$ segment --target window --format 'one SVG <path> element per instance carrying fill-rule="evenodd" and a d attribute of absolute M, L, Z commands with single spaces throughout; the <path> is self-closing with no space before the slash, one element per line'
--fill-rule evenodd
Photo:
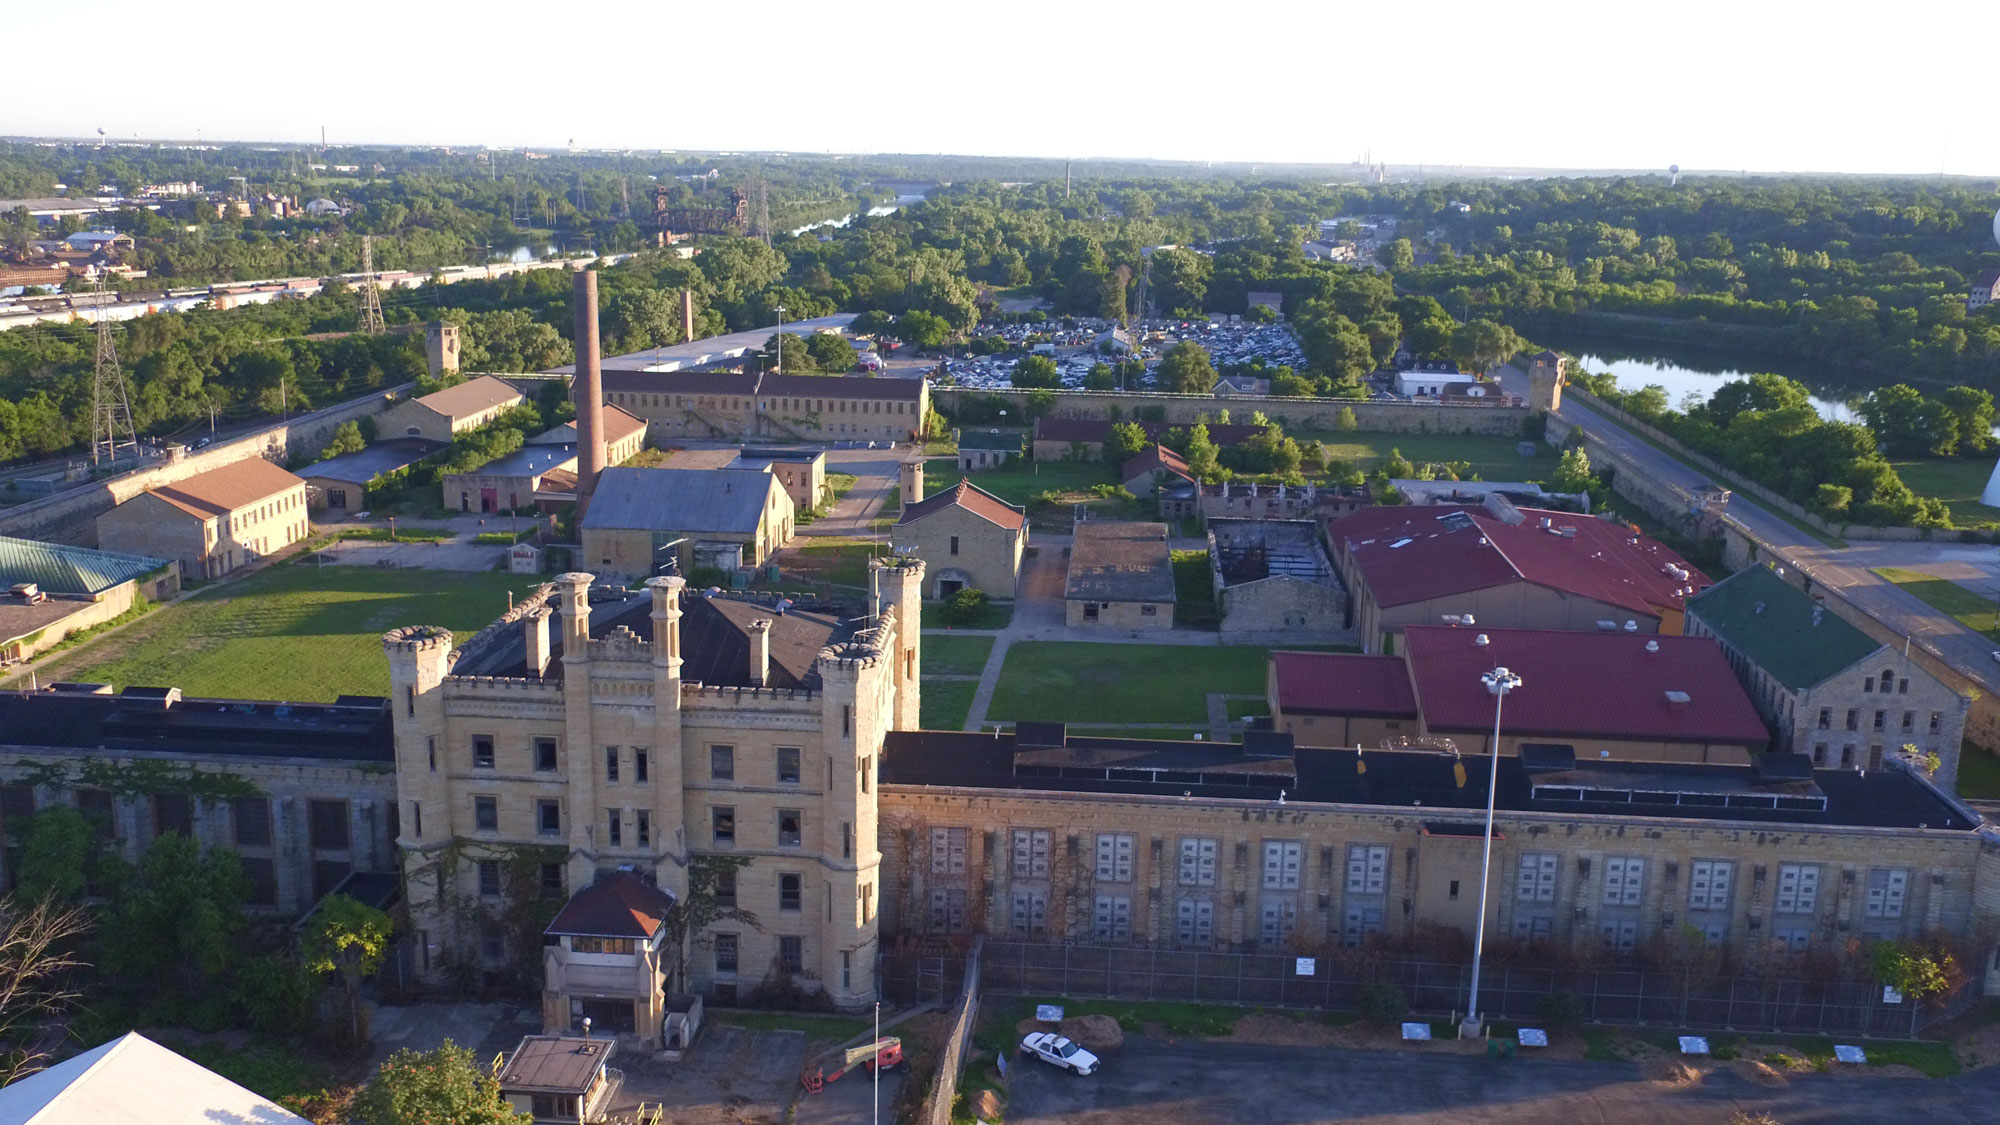
<path fill-rule="evenodd" d="M 1449 901 L 1458 901 L 1460 894 L 1460 880 L 1449 880 L 1448 893 L 1448 897 Z"/>
<path fill-rule="evenodd" d="M 1013 932 L 1025 934 L 1040 932 L 1045 926 L 1047 896 L 1045 891 L 1020 889 L 1011 891 L 1010 912 L 1010 924 Z"/>
<path fill-rule="evenodd" d="M 802 910 L 802 876 L 795 874 L 780 874 L 779 879 L 779 903 L 781 911 L 796 912 Z"/>
<path fill-rule="evenodd" d="M 1211 838 L 1182 838 L 1180 842 L 1179 883 L 1184 886 L 1215 886 L 1218 841 Z"/>
<path fill-rule="evenodd" d="M 801 780 L 800 748 L 791 747 L 779 747 L 776 751 L 776 779 L 779 784 L 799 784 Z"/>
<path fill-rule="evenodd" d="M 1012 874 L 1014 878 L 1046 878 L 1049 873 L 1051 834 L 1046 830 L 1017 829 L 1012 831 Z"/>
<path fill-rule="evenodd" d="M 635 939 L 586 936 L 574 936 L 569 940 L 572 953 L 623 955 L 630 955 L 635 952 Z"/>
<path fill-rule="evenodd" d="M 1093 925 L 1093 937 L 1099 940 L 1128 940 L 1131 935 L 1131 899 L 1126 896 L 1096 896 Z"/>
<path fill-rule="evenodd" d="M 561 806 L 558 800 L 537 800 L 536 805 L 536 820 L 538 834 L 546 836 L 556 836 L 561 834 Z"/>
<path fill-rule="evenodd" d="M 1895 673 L 1893 669 L 1884 669 L 1879 679 L 1882 693 L 1887 693 L 1891 692 L 1895 679 Z"/>
<path fill-rule="evenodd" d="M 633 747 L 634 780 L 638 784 L 649 784 L 649 749 L 642 747 Z"/>
<path fill-rule="evenodd" d="M 1830 729 L 1831 723 L 1831 708 L 1823 708 L 1819 710 L 1818 725 L 1818 729 Z"/>
<path fill-rule="evenodd" d="M 777 840 L 780 847 L 798 847 L 802 845 L 802 814 L 800 810 L 790 809 L 778 809 L 777 814 Z"/>
<path fill-rule="evenodd" d="M 733 746 L 713 745 L 710 750 L 712 780 L 734 780 L 734 769 Z"/>
<path fill-rule="evenodd" d="M 1149 603 L 1142 603 L 1140 610 L 1142 616 L 1157 616 L 1157 605 Z"/>
<path fill-rule="evenodd" d="M 1604 904 L 1608 906 L 1638 906 L 1641 901 L 1644 878 L 1645 860 L 1637 857 L 1610 857 L 1605 862 Z"/>
<path fill-rule="evenodd" d="M 872 756 L 860 759 L 860 788 L 862 793 L 867 795 L 871 790 Z"/>
<path fill-rule="evenodd" d="M 1869 875 L 1865 911 L 1868 918 L 1896 919 L 1903 917 L 1908 877 L 1907 869 L 1872 869 Z"/>
<path fill-rule="evenodd" d="M 1906 678 L 1898 678 L 1897 694 L 1907 694 L 1909 682 Z"/>
<path fill-rule="evenodd" d="M 236 847 L 269 847 L 272 843 L 272 830 L 270 804 L 267 798 L 238 798 L 231 801 L 234 841 Z M 9 809 L 9 817 L 16 815 Z"/>
<path fill-rule="evenodd" d="M 1556 894 L 1558 873 L 1558 857 L 1551 853 L 1522 854 L 1519 860 L 1517 899 L 1523 902 L 1554 902 Z"/>
<path fill-rule="evenodd" d="M 1635 946 L 1637 933 L 1637 920 L 1628 919 L 1606 919 L 1601 923 L 1600 932 L 1605 950 L 1617 952 L 1631 952 Z"/>
<path fill-rule="evenodd" d="M 607 809 L 606 813 L 608 829 L 607 844 L 611 847 L 622 847 L 622 810 L 616 809 Z"/>
<path fill-rule="evenodd" d="M 1514 920 L 1514 934 L 1518 938 L 1530 941 L 1549 938 L 1552 934 L 1552 917 L 1546 914 L 1537 914 L 1533 915 L 1517 914 Z"/>
<path fill-rule="evenodd" d="M 1805 951 L 1809 942 L 1810 928 L 1802 926 L 1773 927 L 1771 938 L 1789 952 L 1798 953 Z"/>
<path fill-rule="evenodd" d="M 491 735 L 472 735 L 472 764 L 475 769 L 495 769 L 495 757 L 494 740 Z"/>
<path fill-rule="evenodd" d="M 1867 677 L 1864 681 L 1864 693 L 1874 693 L 1876 681 L 1874 677 Z"/>
<path fill-rule="evenodd" d="M 564 865 L 560 861 L 541 864 L 539 884 L 541 899 L 560 899 L 565 897 L 566 882 Z"/>
<path fill-rule="evenodd" d="M 1350 947 L 1359 947 L 1368 936 L 1381 931 L 1384 911 L 1380 905 L 1357 904 L 1348 907 L 1343 911 L 1342 928 L 1342 941 Z"/>
<path fill-rule="evenodd" d="M 558 767 L 556 741 L 550 738 L 536 738 L 533 743 L 534 767 L 537 772 L 554 772 Z"/>
<path fill-rule="evenodd" d="M 651 843 L 651 837 L 650 810 L 637 810 L 636 815 L 636 842 L 639 847 L 649 847 Z"/>
<path fill-rule="evenodd" d="M 738 960 L 739 954 L 738 935 L 733 933 L 720 933 L 713 936 L 714 962 L 714 970 L 718 973 L 733 974 L 738 971 Z"/>
<path fill-rule="evenodd" d="M 851 858 L 853 853 L 853 832 L 851 822 L 843 821 L 841 825 L 842 853 L 842 858 Z"/>
<path fill-rule="evenodd" d="M 1885 722 L 1886 712 L 1882 710 L 1876 710 L 1873 714 L 1873 729 L 1877 731 L 1881 731 L 1885 729 Z"/>
<path fill-rule="evenodd" d="M 535 1093 L 530 1095 L 532 1116 L 537 1119 L 568 1118 L 572 1119 L 578 1117 L 576 1095 Z M 492 954 L 491 959 L 498 960 L 499 954 L 496 949 Z"/>
<path fill-rule="evenodd" d="M 318 851 L 345 851 L 349 846 L 348 802 L 340 800 L 314 800 L 309 803 L 309 834 L 311 849 Z"/>
<path fill-rule="evenodd" d="M 1859 710 L 1851 708 L 1846 711 L 1846 730 L 1853 731 L 1859 729 Z"/>
<path fill-rule="evenodd" d="M 480 896 L 488 898 L 499 898 L 502 893 L 501 866 L 499 860 L 483 859 L 476 862 L 478 892 Z"/>
<path fill-rule="evenodd" d="M 1386 888 L 1387 846 L 1355 844 L 1348 847 L 1346 889 L 1349 894 L 1383 894 Z M 1286 889 L 1296 889 L 1298 885 L 1295 853 L 1292 871 Z M 1265 883 L 1267 889 L 1272 886 L 1271 880 L 1269 847 L 1267 843 Z"/>
<path fill-rule="evenodd" d="M 1929 726 L 1929 732 L 1935 734 L 1939 732 L 1941 727 L 1941 712 L 1934 711 L 1930 713 Z"/>
<path fill-rule="evenodd" d="M 243 857 L 240 862 L 247 886 L 247 904 L 274 907 L 277 903 L 277 886 L 274 860 L 269 857 Z"/>
<path fill-rule="evenodd" d="M 803 969 L 802 937 L 787 935 L 778 938 L 778 959 L 781 970 L 790 973 L 800 973 Z"/>
<path fill-rule="evenodd" d="M 473 796 L 475 820 L 475 831 L 497 831 L 498 826 L 497 807 L 497 796 Z"/>
<path fill-rule="evenodd" d="M 934 933 L 960 933 L 966 930 L 966 912 L 967 894 L 963 888 L 936 888 L 931 891 L 930 912 L 930 931 Z"/>
<path fill-rule="evenodd" d="M 1296 928 L 1297 904 L 1289 899 L 1267 899 L 1262 903 L 1260 919 L 1260 940 L 1269 946 L 1289 940 Z"/>
<path fill-rule="evenodd" d="M 614 783 L 620 781 L 620 757 L 619 748 L 615 746 L 606 746 L 605 751 L 605 773 L 607 782 Z"/>
<path fill-rule="evenodd" d="M 843 949 L 840 953 L 840 966 L 841 986 L 844 990 L 852 987 L 852 951 Z"/>
<path fill-rule="evenodd" d="M 1786 914 L 1811 914 L 1815 911 L 1817 890 L 1820 869 L 1818 865 L 1782 864 L 1779 869 L 1778 885 L 1774 903 L 1774 912 Z"/>
<path fill-rule="evenodd" d="M 953 556 L 959 555 L 960 551 L 959 540 L 959 536 L 951 536 L 949 542 L 949 554 Z"/>
<path fill-rule="evenodd" d="M 712 839 L 716 846 L 733 846 L 735 839 L 735 829 L 734 808 L 729 806 L 716 806 L 711 808 L 712 830 Z"/>
<path fill-rule="evenodd" d="M 1695 860 L 1691 866 L 1688 903 L 1689 910 L 1725 910 L 1729 906 L 1733 864 L 1728 861 Z"/>
<path fill-rule="evenodd" d="M 1131 882 L 1133 875 L 1134 836 L 1127 834 L 1099 834 L 1096 838 L 1096 857 L 1095 876 L 1098 881 L 1121 882 Z"/>
<path fill-rule="evenodd" d="M 735 870 L 718 870 L 715 875 L 714 894 L 717 905 L 727 909 L 735 909 L 737 905 L 737 882 Z"/>
<path fill-rule="evenodd" d="M 1907 733 L 1913 732 L 1915 716 L 1914 712 L 1908 711 L 1902 712 L 1901 727 L 1902 732 Z"/>
<path fill-rule="evenodd" d="M 841 710 L 841 733 L 843 737 L 850 737 L 852 732 L 852 704 L 843 704 Z"/>
<path fill-rule="evenodd" d="M 436 747 L 437 739 L 435 735 L 427 737 L 427 750 L 428 768 L 435 773 L 437 766 Z"/>
<path fill-rule="evenodd" d="M 1213 941 L 1214 904 L 1212 900 L 1201 898 L 1183 898 L 1177 904 L 1176 939 L 1183 944 L 1207 945 Z"/>
<path fill-rule="evenodd" d="M 931 870 L 933 874 L 964 874 L 966 869 L 967 830 L 963 828 L 935 828 L 931 829 Z"/>

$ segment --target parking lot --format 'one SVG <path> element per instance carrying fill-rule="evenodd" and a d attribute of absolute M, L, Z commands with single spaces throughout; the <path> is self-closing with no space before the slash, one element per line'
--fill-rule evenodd
<path fill-rule="evenodd" d="M 1266 1122 L 1290 1125 L 1341 1120 L 1456 1123 L 1501 1121 L 1653 1123 L 1728 1122 L 1734 1112 L 1768 1113 L 1786 1125 L 1841 1121 L 1989 1121 L 1991 1100 L 2000 1090 L 2000 1069 L 1989 1068 L 1951 1079 L 1887 1077 L 1855 1073 L 1804 1076 L 1777 1087 L 1756 1084 L 1728 1069 L 1712 1069 L 1690 1084 L 1646 1080 L 1637 1064 L 1520 1057 L 1502 1061 L 1445 1052 L 1274 1046 L 1221 1040 L 1174 1040 L 1128 1035 L 1121 1047 L 1100 1051 L 1105 1063 L 1097 1074 L 1080 1078 L 1017 1053 L 1009 1059 L 1006 1120 L 1012 1125 L 1128 1125 Z"/>
<path fill-rule="evenodd" d="M 1115 359 L 1096 350 L 1098 338 L 1113 327 L 1112 321 L 1089 318 L 1064 318 L 1043 323 L 982 324 L 975 335 L 1002 338 L 1012 350 L 1008 353 L 946 360 L 945 371 L 961 386 L 981 388 L 1010 388 L 1014 367 L 1038 337 L 1055 348 L 1050 357 L 1055 361 L 1064 387 L 1079 388 L 1093 365 Z M 1148 320 L 1133 325 L 1129 334 L 1140 344 L 1139 356 L 1147 363 L 1148 380 L 1161 355 L 1177 343 L 1189 341 L 1202 345 L 1218 368 L 1262 359 L 1266 366 L 1304 366 L 1303 350 L 1285 325 L 1242 322 L 1220 323 L 1210 320 Z"/>

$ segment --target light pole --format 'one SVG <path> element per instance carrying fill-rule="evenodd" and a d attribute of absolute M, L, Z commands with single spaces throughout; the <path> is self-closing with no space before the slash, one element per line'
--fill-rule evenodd
<path fill-rule="evenodd" d="M 872 1066 L 873 1078 L 873 1120 L 879 1123 L 879 1099 L 881 1066 L 880 1045 L 880 1000 L 874 1004 L 876 1066 Z"/>
<path fill-rule="evenodd" d="M 776 363 L 776 373 L 782 376 L 782 354 L 783 318 L 786 311 L 784 306 L 780 303 L 775 310 L 778 318 L 777 333 L 775 338 L 777 358 Z"/>
<path fill-rule="evenodd" d="M 1494 735 L 1489 748 L 1489 789 L 1486 809 L 1478 915 L 1476 924 L 1474 957 L 1467 1014 L 1460 1028 L 1460 1038 L 1479 1038 L 1483 1030 L 1483 1023 L 1478 1010 L 1478 993 L 1488 901 L 1491 857 L 1496 803 L 1501 711 L 1507 693 L 1522 685 L 1522 678 L 1502 666 L 1482 675 L 1481 680 L 1495 699 Z"/>

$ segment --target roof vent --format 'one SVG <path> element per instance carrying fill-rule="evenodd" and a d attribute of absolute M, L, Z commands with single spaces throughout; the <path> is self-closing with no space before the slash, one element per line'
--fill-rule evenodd
<path fill-rule="evenodd" d="M 1551 517 L 1542 517 L 1539 521 L 1538 526 L 1545 530 L 1553 529 L 1553 521 Z"/>
<path fill-rule="evenodd" d="M 1390 544 L 1390 549 L 1398 549 L 1412 542 L 1412 539 L 1405 537 L 1397 540 Z"/>
<path fill-rule="evenodd" d="M 1601 631 L 1616 631 L 1618 627 L 1617 622 L 1613 620 L 1605 620 L 1601 619 L 1596 622 L 1596 627 Z"/>
<path fill-rule="evenodd" d="M 1636 633 L 1638 629 L 1636 620 L 1629 619 L 1624 622 L 1624 631 L 1628 633 Z"/>
<path fill-rule="evenodd" d="M 1753 610 L 1753 615 L 1762 615 L 1767 607 L 1767 603 L 1761 600 L 1754 603 Z"/>
<path fill-rule="evenodd" d="M 1686 704 L 1690 702 L 1691 696 L 1686 692 L 1675 690 L 1668 690 L 1664 692 L 1667 702 L 1671 704 Z"/>
<path fill-rule="evenodd" d="M 1565 525 L 1558 530 L 1558 534 L 1565 539 L 1575 539 L 1577 532 L 1576 526 L 1570 525 Z"/>
<path fill-rule="evenodd" d="M 1649 639 L 1646 643 L 1645 649 L 1649 653 L 1657 653 L 1661 650 L 1657 639 Z"/>
<path fill-rule="evenodd" d="M 1476 647 L 1487 647 L 1490 643 L 1489 637 L 1484 632 L 1476 635 L 1473 642 Z"/>

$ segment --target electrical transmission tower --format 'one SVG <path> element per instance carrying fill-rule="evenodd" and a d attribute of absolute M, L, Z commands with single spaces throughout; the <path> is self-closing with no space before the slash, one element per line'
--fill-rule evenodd
<path fill-rule="evenodd" d="M 107 298 L 101 273 L 96 282 L 97 321 L 96 328 L 96 356 L 93 386 L 92 463 L 116 459 L 116 449 L 121 430 L 126 441 L 136 449 L 136 429 L 133 422 L 126 382 L 122 374 L 109 321 L 105 317 Z"/>
<path fill-rule="evenodd" d="M 763 242 L 769 247 L 772 241 L 769 212 L 767 183 L 760 179 L 754 184 L 758 207 L 758 225 Z"/>
<path fill-rule="evenodd" d="M 363 235 L 362 243 L 362 277 L 359 289 L 359 309 L 358 328 L 361 333 L 369 335 L 383 334 L 385 328 L 377 284 L 377 279 L 372 259 L 372 236 Z"/>

